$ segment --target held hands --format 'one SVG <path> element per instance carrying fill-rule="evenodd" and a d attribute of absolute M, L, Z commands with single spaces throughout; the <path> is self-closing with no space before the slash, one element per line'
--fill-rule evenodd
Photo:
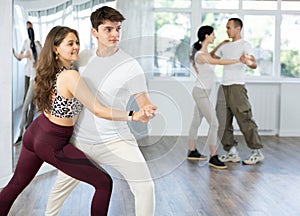
<path fill-rule="evenodd" d="M 253 56 L 252 56 L 248 54 L 244 54 L 240 57 L 240 61 L 248 66 L 250 66 L 254 63 Z"/>
<path fill-rule="evenodd" d="M 256 69 L 257 68 L 257 64 L 255 59 L 254 56 L 247 54 L 245 54 L 241 56 L 241 62 L 245 64 L 252 69 Z"/>
<path fill-rule="evenodd" d="M 135 121 L 139 121 L 145 123 L 146 123 L 152 119 L 155 115 L 155 110 L 156 112 L 157 107 L 153 105 L 148 105 L 146 106 L 145 106 L 141 109 L 138 111 L 133 113 L 133 115 L 132 120 Z"/>

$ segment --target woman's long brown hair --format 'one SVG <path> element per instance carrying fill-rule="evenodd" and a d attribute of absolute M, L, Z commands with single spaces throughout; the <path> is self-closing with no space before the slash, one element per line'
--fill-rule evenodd
<path fill-rule="evenodd" d="M 52 91 L 54 82 L 56 78 L 56 74 L 60 67 L 61 67 L 59 59 L 56 60 L 55 46 L 59 46 L 68 33 L 74 33 L 79 40 L 77 31 L 68 27 L 62 26 L 57 26 L 52 28 L 48 34 L 45 41 L 44 45 L 39 55 L 37 64 L 35 82 L 34 88 L 35 94 L 34 98 L 38 107 L 38 111 L 44 111 L 48 112 L 51 110 L 52 102 Z"/>

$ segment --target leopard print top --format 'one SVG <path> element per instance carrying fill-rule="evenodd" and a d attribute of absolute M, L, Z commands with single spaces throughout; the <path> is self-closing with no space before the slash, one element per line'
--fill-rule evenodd
<path fill-rule="evenodd" d="M 70 98 L 65 98 L 58 93 L 57 88 L 57 78 L 60 73 L 64 70 L 70 70 L 64 66 L 57 71 L 55 82 L 54 80 L 53 90 L 52 90 L 55 96 L 55 98 L 52 104 L 51 115 L 52 115 L 59 118 L 72 118 L 77 115 L 79 114 L 82 109 L 82 105 L 79 101 L 79 100 L 74 97 Z"/>

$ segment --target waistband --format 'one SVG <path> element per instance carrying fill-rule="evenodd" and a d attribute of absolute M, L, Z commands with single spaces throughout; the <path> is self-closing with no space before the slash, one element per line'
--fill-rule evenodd
<path fill-rule="evenodd" d="M 41 113 L 36 119 L 38 124 L 40 128 L 44 130 L 49 131 L 49 133 L 53 133 L 52 132 L 66 136 L 70 136 L 73 134 L 74 126 L 65 126 L 56 124 L 50 121 L 44 114 L 45 113 Z"/>

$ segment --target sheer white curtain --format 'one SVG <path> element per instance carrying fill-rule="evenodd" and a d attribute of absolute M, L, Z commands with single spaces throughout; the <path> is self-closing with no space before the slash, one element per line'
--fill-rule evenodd
<path fill-rule="evenodd" d="M 151 76 L 152 73 L 154 52 L 154 31 L 153 0 L 129 0 L 131 1 L 118 0 L 116 6 L 117 9 L 124 15 L 126 19 L 123 23 L 122 28 L 123 35 L 122 38 L 121 47 L 138 60 L 142 66 L 147 76 Z"/>
<path fill-rule="evenodd" d="M 147 78 L 152 77 L 153 72 L 154 58 L 154 28 L 153 5 L 153 0 L 132 0 L 128 1 L 124 0 L 118 0 L 116 5 L 116 9 L 120 11 L 126 19 L 122 25 L 122 33 L 123 33 L 121 42 L 120 47 L 136 59 L 141 65 L 144 71 Z M 142 138 L 148 135 L 148 129 L 147 124 L 133 123 L 129 124 L 130 128 L 137 139 Z M 137 105 L 133 99 L 128 105 L 128 109 L 138 109 Z"/>

